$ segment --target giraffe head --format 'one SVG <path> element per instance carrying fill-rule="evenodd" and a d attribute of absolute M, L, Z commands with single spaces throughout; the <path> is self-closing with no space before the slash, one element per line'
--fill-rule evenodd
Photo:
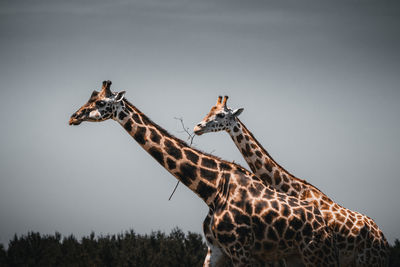
<path fill-rule="evenodd" d="M 111 92 L 110 87 L 112 83 L 111 81 L 103 81 L 102 88 L 100 92 L 94 90 L 87 103 L 82 106 L 79 110 L 72 115 L 69 121 L 69 125 L 79 125 L 81 122 L 86 121 L 98 122 L 113 118 L 116 111 L 120 105 L 123 105 L 122 100 L 124 97 L 125 91 L 114 93 L 116 92 Z"/>
<path fill-rule="evenodd" d="M 195 126 L 194 131 L 195 135 L 200 135 L 204 133 L 221 131 L 225 130 L 227 131 L 231 131 L 237 123 L 236 119 L 242 112 L 244 108 L 241 108 L 234 110 L 231 109 L 226 106 L 226 103 L 228 99 L 228 96 L 223 97 L 219 95 L 216 105 L 213 106 L 210 111 L 206 116 L 200 123 Z"/>

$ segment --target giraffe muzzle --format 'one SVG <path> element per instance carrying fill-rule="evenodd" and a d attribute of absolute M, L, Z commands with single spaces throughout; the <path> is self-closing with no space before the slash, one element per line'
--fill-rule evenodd
<path fill-rule="evenodd" d="M 203 133 L 202 127 L 198 125 L 194 127 L 194 133 L 197 135 L 202 135 Z"/>
<path fill-rule="evenodd" d="M 70 125 L 79 125 L 82 121 L 81 117 L 84 115 L 82 113 L 78 114 L 79 113 L 75 113 L 70 117 L 69 124 Z"/>
<path fill-rule="evenodd" d="M 69 125 L 77 125 L 81 124 L 82 121 L 78 119 L 74 118 L 71 117 L 69 121 Z"/>

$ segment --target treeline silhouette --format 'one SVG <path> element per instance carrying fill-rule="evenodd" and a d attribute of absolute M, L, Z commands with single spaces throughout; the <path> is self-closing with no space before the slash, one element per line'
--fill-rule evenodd
<path fill-rule="evenodd" d="M 30 232 L 26 235 L 18 237 L 16 234 L 9 244 L 8 250 L 0 243 L 0 266 L 89 266 L 191 266 L 202 266 L 205 257 L 208 249 L 203 241 L 202 235 L 190 232 L 186 234 L 178 228 L 174 228 L 169 235 L 159 231 L 148 234 L 138 234 L 131 230 L 122 234 L 115 235 L 95 236 L 95 232 L 78 240 L 72 235 L 63 238 L 58 232 L 53 235 L 42 235 L 36 232 Z M 400 241 L 396 239 L 394 244 L 390 249 L 389 267 L 400 267 Z"/>
<path fill-rule="evenodd" d="M 53 235 L 42 235 L 36 232 L 30 232 L 26 235 L 16 236 L 9 242 L 9 246 L 7 250 L 0 243 L 0 266 L 119 266 L 202 266 L 207 250 L 206 246 L 200 234 L 190 232 L 186 234 L 176 227 L 169 235 L 159 231 L 144 235 L 136 233 L 132 230 L 119 235 L 108 235 L 96 237 L 94 232 L 78 241 L 73 235 L 62 238 L 61 234 L 57 233 Z"/>

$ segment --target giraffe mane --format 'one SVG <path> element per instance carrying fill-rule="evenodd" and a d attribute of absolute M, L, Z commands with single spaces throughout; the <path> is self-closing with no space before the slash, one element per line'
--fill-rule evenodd
<path fill-rule="evenodd" d="M 256 143 L 263 151 L 263 153 L 264 153 L 276 164 L 278 168 L 287 173 L 293 179 L 310 187 L 314 189 L 323 195 L 327 197 L 322 191 L 315 186 L 311 184 L 305 180 L 297 177 L 292 174 L 283 167 L 277 163 L 267 151 L 258 141 L 254 136 L 251 131 L 249 131 L 245 125 L 245 124 L 242 123 L 239 118 L 235 118 L 237 119 L 240 124 L 241 122 L 242 127 L 247 130 L 248 133 L 250 134 L 252 138 Z"/>

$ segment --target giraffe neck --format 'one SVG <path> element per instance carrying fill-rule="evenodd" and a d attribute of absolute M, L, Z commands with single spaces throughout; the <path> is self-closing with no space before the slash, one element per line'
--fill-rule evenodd
<path fill-rule="evenodd" d="M 118 121 L 121 125 L 140 145 L 144 149 L 170 173 L 195 193 L 211 208 L 214 207 L 215 201 L 220 193 L 218 188 L 224 188 L 228 179 L 226 175 L 227 171 L 231 169 L 230 163 L 222 161 L 214 156 L 206 154 L 190 147 L 183 141 L 171 135 L 165 130 L 153 122 L 145 115 L 134 106 L 124 99 L 123 106 L 119 108 L 114 115 L 114 120 Z"/>
<path fill-rule="evenodd" d="M 277 163 L 262 146 L 253 135 L 238 118 L 237 120 L 237 124 L 233 126 L 232 130 L 228 130 L 228 132 L 245 159 L 254 174 L 263 180 L 265 184 L 270 185 L 278 191 L 286 193 L 290 195 L 299 197 L 303 194 L 305 189 L 313 189 L 314 194 L 319 194 L 321 191 L 304 180 L 295 177 Z"/>

